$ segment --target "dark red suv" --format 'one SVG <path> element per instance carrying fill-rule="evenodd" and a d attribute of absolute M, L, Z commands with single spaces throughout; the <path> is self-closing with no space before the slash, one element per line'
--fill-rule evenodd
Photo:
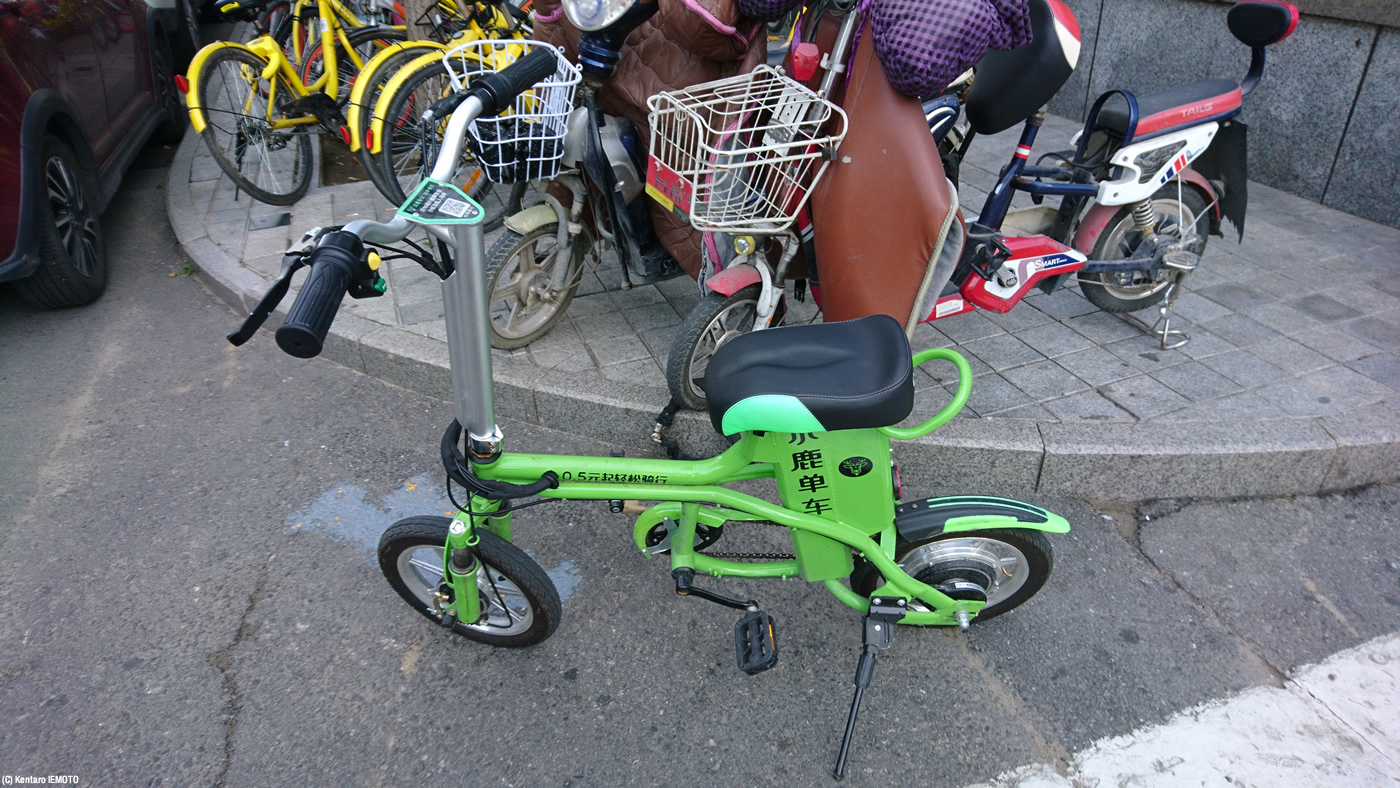
<path fill-rule="evenodd" d="M 189 39 L 197 31 L 187 21 L 188 3 L 161 0 L 37 0 L 0 0 L 0 282 L 10 281 L 28 302 L 48 309 L 94 302 L 106 287 L 107 267 L 98 217 L 116 191 L 125 172 L 148 138 L 176 142 L 184 130 L 186 115 L 170 78 L 182 65 L 172 53 L 187 59 L 195 43 Z"/>

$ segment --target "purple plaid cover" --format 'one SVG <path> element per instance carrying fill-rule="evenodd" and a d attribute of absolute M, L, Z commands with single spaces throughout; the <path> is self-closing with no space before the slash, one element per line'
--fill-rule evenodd
<path fill-rule="evenodd" d="M 862 0 L 861 7 L 867 12 L 876 51 L 892 85 L 907 96 L 924 97 L 936 95 L 960 74 L 981 59 L 987 49 L 1012 50 L 1029 43 L 1031 36 L 1028 0 Z M 736 0 L 741 13 L 766 21 L 778 19 L 801 0 Z"/>

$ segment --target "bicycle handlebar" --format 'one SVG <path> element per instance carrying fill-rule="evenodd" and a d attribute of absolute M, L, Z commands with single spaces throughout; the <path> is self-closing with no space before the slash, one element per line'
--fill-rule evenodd
<path fill-rule="evenodd" d="M 329 232 L 310 253 L 309 264 L 311 269 L 283 324 L 275 333 L 277 344 L 290 355 L 300 358 L 310 358 L 319 354 L 339 306 L 353 282 L 372 275 L 366 263 L 363 243 L 358 235 L 343 231 Z"/>

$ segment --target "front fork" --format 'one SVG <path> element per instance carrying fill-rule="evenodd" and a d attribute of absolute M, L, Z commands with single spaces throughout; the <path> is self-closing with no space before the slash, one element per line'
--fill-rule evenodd
<path fill-rule="evenodd" d="M 474 623 L 480 620 L 482 613 L 478 582 L 479 560 L 474 549 L 481 539 L 475 528 L 482 527 L 509 541 L 511 535 L 510 514 L 494 515 L 502 503 L 472 495 L 468 511 L 460 511 L 450 525 L 443 556 L 443 580 L 434 597 L 434 606 L 444 628 L 451 628 L 458 622 Z"/>

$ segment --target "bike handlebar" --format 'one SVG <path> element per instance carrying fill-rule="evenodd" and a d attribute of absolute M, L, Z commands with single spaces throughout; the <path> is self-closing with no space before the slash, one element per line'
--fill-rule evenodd
<path fill-rule="evenodd" d="M 343 299 L 352 283 L 371 274 L 366 263 L 363 242 L 355 233 L 336 231 L 327 234 L 310 254 L 310 271 L 283 324 L 275 333 L 277 344 L 290 355 L 300 358 L 312 358 L 320 353 L 331 324 Z"/>

